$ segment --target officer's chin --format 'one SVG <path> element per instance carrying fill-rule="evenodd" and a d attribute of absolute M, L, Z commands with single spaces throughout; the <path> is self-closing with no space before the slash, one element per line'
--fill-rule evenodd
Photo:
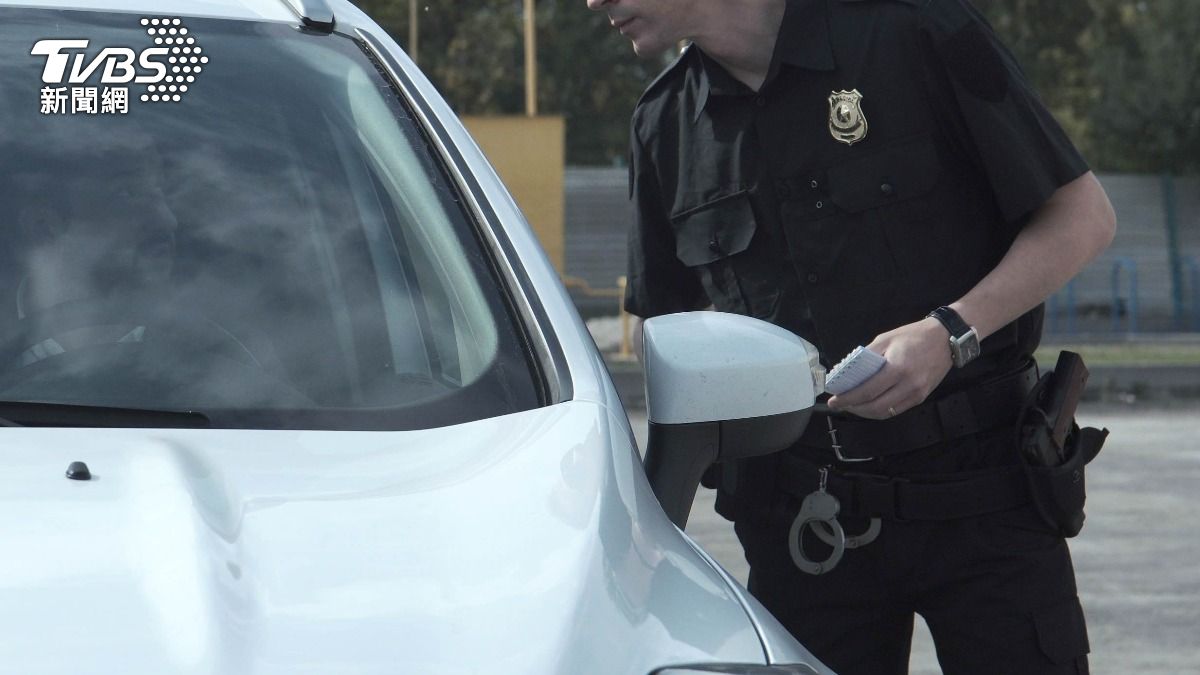
<path fill-rule="evenodd" d="M 635 53 L 638 57 L 645 59 L 653 59 L 661 56 L 676 46 L 677 42 L 667 41 L 656 39 L 652 36 L 641 36 L 636 38 L 631 38 L 631 42 Z"/>

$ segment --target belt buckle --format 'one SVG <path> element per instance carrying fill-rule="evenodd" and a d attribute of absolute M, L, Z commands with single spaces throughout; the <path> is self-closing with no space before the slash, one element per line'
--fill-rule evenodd
<path fill-rule="evenodd" d="M 832 415 L 827 415 L 826 420 L 832 448 L 837 459 L 842 462 L 849 463 L 857 463 L 873 461 L 876 457 L 858 458 L 845 457 L 841 452 L 841 446 L 838 441 L 836 428 L 834 427 Z"/>

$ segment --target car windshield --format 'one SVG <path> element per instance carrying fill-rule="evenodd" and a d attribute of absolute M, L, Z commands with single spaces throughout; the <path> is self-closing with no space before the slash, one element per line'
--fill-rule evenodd
<path fill-rule="evenodd" d="M 540 401 L 531 356 L 480 239 L 415 122 L 360 44 L 345 36 L 315 34 L 282 24 L 67 11 L 0 9 L 0 158 L 4 178 L 0 196 L 0 401 L 202 412 L 216 427 L 410 429 L 457 423 L 534 407 Z"/>

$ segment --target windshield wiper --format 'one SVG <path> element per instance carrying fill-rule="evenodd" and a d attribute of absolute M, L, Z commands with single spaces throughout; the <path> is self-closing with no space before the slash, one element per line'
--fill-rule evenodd
<path fill-rule="evenodd" d="M 209 417 L 201 412 L 167 410 L 24 401 L 0 401 L 0 426 L 60 427 L 153 428 L 207 428 L 211 426 Z"/>

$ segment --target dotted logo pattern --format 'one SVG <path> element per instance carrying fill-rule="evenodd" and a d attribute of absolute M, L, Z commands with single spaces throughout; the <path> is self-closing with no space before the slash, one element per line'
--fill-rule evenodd
<path fill-rule="evenodd" d="M 156 45 L 170 50 L 167 60 L 168 73 L 162 81 L 156 84 L 147 85 L 146 90 L 140 97 L 140 101 L 165 103 L 180 102 L 210 59 L 179 17 L 143 17 L 140 22 Z"/>

